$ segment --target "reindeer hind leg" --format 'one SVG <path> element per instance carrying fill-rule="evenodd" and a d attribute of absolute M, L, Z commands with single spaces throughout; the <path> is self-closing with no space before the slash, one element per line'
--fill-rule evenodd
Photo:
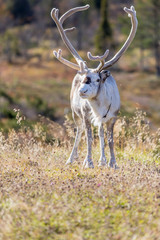
<path fill-rule="evenodd" d="M 114 152 L 114 147 L 113 132 L 114 126 L 116 119 L 114 119 L 110 120 L 107 124 L 107 133 L 108 143 L 110 151 L 110 160 L 108 166 L 112 168 L 118 169 Z"/>
<path fill-rule="evenodd" d="M 104 132 L 103 125 L 102 125 L 100 126 L 99 127 L 99 134 L 100 144 L 100 148 L 101 154 L 99 162 L 99 166 L 105 166 L 107 163 L 105 155 L 105 147 L 104 136 Z"/>

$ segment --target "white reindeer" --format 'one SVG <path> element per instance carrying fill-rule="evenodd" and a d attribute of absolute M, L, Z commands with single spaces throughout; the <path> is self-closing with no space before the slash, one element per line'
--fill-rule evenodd
<path fill-rule="evenodd" d="M 87 68 L 86 62 L 82 59 L 74 48 L 66 35 L 66 33 L 75 29 L 76 28 L 63 29 L 63 22 L 74 13 L 88 9 L 89 5 L 84 6 L 71 9 L 59 18 L 59 10 L 54 8 L 52 9 L 51 14 L 52 19 L 54 20 L 60 33 L 62 39 L 69 50 L 75 59 L 77 64 L 70 62 L 62 57 L 62 52 L 59 48 L 58 52 L 54 51 L 53 53 L 58 60 L 64 64 L 78 71 L 74 78 L 70 96 L 73 118 L 77 127 L 77 131 L 74 146 L 70 156 L 66 163 L 66 164 L 70 164 L 78 157 L 77 151 L 81 136 L 85 127 L 87 142 L 87 155 L 82 166 L 92 168 L 94 167 L 92 159 L 92 137 L 91 122 L 98 126 L 99 130 L 100 148 L 101 154 L 99 164 L 99 166 L 103 166 L 107 164 L 105 153 L 104 133 L 103 124 L 107 123 L 107 134 L 111 157 L 108 166 L 111 167 L 117 168 L 114 152 L 113 129 L 120 107 L 120 98 L 117 86 L 115 80 L 107 69 L 116 63 L 129 46 L 134 38 L 137 28 L 138 22 L 136 16 L 136 12 L 133 6 L 129 9 L 125 7 L 124 10 L 131 19 L 132 27 L 128 38 L 122 47 L 112 59 L 106 62 L 105 61 L 109 53 L 107 49 L 103 56 L 93 56 L 89 51 L 87 55 L 90 61 L 99 61 L 100 63 L 96 69 Z"/>

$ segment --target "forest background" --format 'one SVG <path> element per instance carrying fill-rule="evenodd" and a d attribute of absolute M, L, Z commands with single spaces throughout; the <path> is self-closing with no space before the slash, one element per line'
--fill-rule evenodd
<path fill-rule="evenodd" d="M 65 58 L 73 61 L 72 57 L 66 49 L 61 39 L 55 24 L 50 16 L 50 12 L 53 7 L 60 8 L 60 15 L 71 8 L 89 3 L 91 7 L 86 11 L 73 15 L 66 23 L 67 26 L 75 26 L 78 28 L 73 33 L 69 33 L 69 38 L 82 57 L 87 60 L 86 55 L 87 51 L 101 55 L 108 47 L 110 51 L 110 59 L 121 47 L 128 35 L 131 27 L 130 21 L 123 9 L 124 6 L 129 7 L 133 5 L 135 6 L 139 23 L 138 30 L 135 38 L 129 49 L 117 64 L 110 69 L 117 82 L 120 91 L 122 103 L 121 110 L 121 116 L 133 116 L 136 108 L 145 111 L 153 129 L 155 129 L 159 126 L 160 110 L 160 7 L 160 1 L 150 0 L 114 0 L 110 1 L 102 0 L 67 0 L 69 1 L 61 0 L 0 0 L 0 109 L 0 126 L 6 133 L 11 128 L 18 128 L 16 117 L 18 111 L 20 115 L 25 116 L 25 124 L 32 126 L 38 121 L 42 122 L 42 116 L 62 124 L 66 115 L 70 117 L 70 111 L 69 94 L 72 80 L 74 76 L 75 72 L 57 61 L 54 57 L 52 51 L 56 49 L 62 48 L 64 53 Z"/>

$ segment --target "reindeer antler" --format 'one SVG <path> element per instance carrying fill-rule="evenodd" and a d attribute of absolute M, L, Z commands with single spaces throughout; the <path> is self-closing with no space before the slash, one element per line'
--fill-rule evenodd
<path fill-rule="evenodd" d="M 101 62 L 99 66 L 94 70 L 98 72 L 99 72 L 110 67 L 118 61 L 119 59 L 128 48 L 134 38 L 135 34 L 137 29 L 138 23 L 136 16 L 136 12 L 133 6 L 132 5 L 130 9 L 129 9 L 125 7 L 124 10 L 126 12 L 127 12 L 129 17 L 131 18 L 132 26 L 129 36 L 126 41 L 122 47 L 114 57 L 110 60 L 106 62 L 104 61 L 106 57 L 107 58 L 109 51 L 107 50 L 103 56 L 99 56 L 93 57 L 89 52 L 88 54 L 88 58 L 93 61 L 99 61 Z"/>
<path fill-rule="evenodd" d="M 80 11 L 87 10 L 89 7 L 89 5 L 85 5 L 87 6 L 79 7 L 71 9 L 64 14 L 58 19 L 59 11 L 58 9 L 54 8 L 52 9 L 51 14 L 52 19 L 54 20 L 56 24 L 61 36 L 63 41 L 75 59 L 77 63 L 78 64 L 75 64 L 69 61 L 64 59 L 62 56 L 62 50 L 57 51 L 59 52 L 54 51 L 54 55 L 58 58 L 57 59 L 66 65 L 74 69 L 84 72 L 87 67 L 85 63 L 81 57 L 79 55 L 69 40 L 66 35 L 66 32 L 71 31 L 72 31 L 76 28 L 71 28 L 64 30 L 62 25 L 65 20 L 73 14 Z"/>
<path fill-rule="evenodd" d="M 80 67 L 78 65 L 71 62 L 67 60 L 62 57 L 62 50 L 60 49 L 57 51 L 59 52 L 53 51 L 54 56 L 61 62 L 66 65 L 73 68 L 74 69 L 79 71 L 80 69 Z"/>
<path fill-rule="evenodd" d="M 100 61 L 100 62 L 99 66 L 95 69 L 96 72 L 100 72 L 98 71 L 103 67 L 105 63 L 105 59 L 106 59 L 109 53 L 109 50 L 105 50 L 107 51 L 103 54 L 105 55 L 99 56 L 93 56 L 89 51 L 87 54 L 88 58 L 92 61 Z"/>
<path fill-rule="evenodd" d="M 62 50 L 58 49 L 60 50 L 57 52 L 55 51 L 53 52 L 56 58 L 63 63 L 68 66 L 83 73 L 84 72 L 88 70 L 86 64 L 83 60 L 79 55 L 69 40 L 66 35 L 66 31 L 67 32 L 73 31 L 76 28 L 74 27 L 64 30 L 62 25 L 66 19 L 72 15 L 73 14 L 80 11 L 87 10 L 89 7 L 88 3 L 86 6 L 74 8 L 68 11 L 59 18 L 58 19 L 59 11 L 59 10 L 55 8 L 52 9 L 51 14 L 52 19 L 54 20 L 56 24 L 61 36 L 63 41 L 75 59 L 77 63 L 78 64 L 75 64 L 67 60 L 62 57 Z M 107 51 L 101 56 L 93 56 L 89 51 L 88 54 L 88 58 L 92 61 L 100 61 L 100 62 L 99 66 L 94 71 L 99 72 L 110 67 L 119 60 L 119 59 L 128 48 L 134 38 L 137 29 L 138 23 L 136 16 L 136 12 L 133 6 L 131 6 L 129 10 L 125 6 L 124 11 L 128 13 L 128 15 L 131 19 L 132 27 L 129 36 L 126 41 L 122 47 L 114 57 L 110 60 L 106 62 L 105 61 L 109 53 L 109 50 L 105 50 Z"/>

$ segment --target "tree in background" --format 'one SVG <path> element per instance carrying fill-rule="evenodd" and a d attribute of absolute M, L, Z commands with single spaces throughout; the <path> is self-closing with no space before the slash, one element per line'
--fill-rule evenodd
<path fill-rule="evenodd" d="M 98 9 L 100 9 L 101 1 L 99 0 L 84 0 L 80 1 L 83 2 L 85 4 L 89 4 L 89 5 L 94 7 Z"/>
<path fill-rule="evenodd" d="M 8 9 L 9 9 L 11 14 L 13 15 L 14 19 L 18 21 L 18 23 L 23 24 L 28 23 L 32 21 L 33 13 L 29 0 L 9 0 L 7 1 Z"/>
<path fill-rule="evenodd" d="M 109 48 L 109 44 L 111 40 L 112 34 L 112 32 L 110 24 L 108 18 L 108 0 L 101 0 L 101 9 L 100 7 L 101 15 L 101 19 L 98 31 L 95 38 L 95 43 L 97 51 L 103 53 L 106 49 L 108 45 Z"/>
<path fill-rule="evenodd" d="M 94 4 L 96 8 L 100 9 L 101 3 L 102 2 L 98 0 L 94 0 Z"/>
<path fill-rule="evenodd" d="M 145 49 L 147 49 L 152 50 L 154 54 L 156 65 L 156 72 L 159 77 L 160 75 L 160 0 L 137 0 L 135 1 L 136 5 L 137 15 L 139 20 L 139 24 L 138 29 L 135 40 L 135 43 L 139 48 L 141 52 L 141 64 L 143 68 L 143 58 L 144 60 L 143 53 Z"/>
<path fill-rule="evenodd" d="M 153 43 L 155 53 L 156 67 L 157 71 L 157 75 L 160 76 L 160 0 L 152 0 L 153 22 L 153 32 L 154 36 Z"/>

